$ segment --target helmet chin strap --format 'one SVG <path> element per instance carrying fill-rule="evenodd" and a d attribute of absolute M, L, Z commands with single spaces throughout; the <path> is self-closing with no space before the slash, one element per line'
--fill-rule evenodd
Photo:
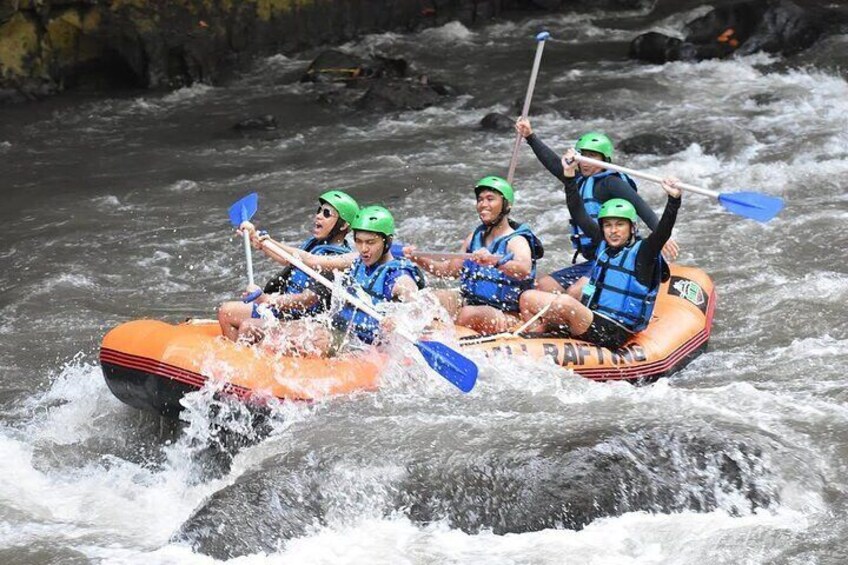
<path fill-rule="evenodd" d="M 339 217 L 325 240 L 323 241 L 333 241 L 336 237 L 338 235 L 342 232 L 342 224 L 347 223 L 340 217 Z"/>
<path fill-rule="evenodd" d="M 485 235 L 487 235 L 496 227 L 497 227 L 504 218 L 507 217 L 511 210 L 509 205 L 505 198 L 502 197 L 502 207 L 501 211 L 498 215 L 493 221 L 488 223 L 483 222 L 486 226 Z"/>
<path fill-rule="evenodd" d="M 377 260 L 380 261 L 386 254 L 390 253 L 392 245 L 393 237 L 389 236 L 383 235 L 383 239 L 384 247 L 379 259 Z"/>

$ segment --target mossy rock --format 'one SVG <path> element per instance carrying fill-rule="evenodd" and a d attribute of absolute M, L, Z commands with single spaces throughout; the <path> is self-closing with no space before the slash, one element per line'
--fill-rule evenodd
<path fill-rule="evenodd" d="M 0 26 L 0 73 L 5 78 L 11 78 L 26 75 L 30 76 L 43 74 L 43 65 L 40 54 L 40 48 L 37 28 L 35 22 L 22 13 L 17 13 L 6 22 Z"/>

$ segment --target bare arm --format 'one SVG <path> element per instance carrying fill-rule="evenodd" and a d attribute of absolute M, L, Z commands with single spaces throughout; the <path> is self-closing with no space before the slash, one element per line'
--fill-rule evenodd
<path fill-rule="evenodd" d="M 418 287 L 413 279 L 409 275 L 404 275 L 397 278 L 392 289 L 392 298 L 401 302 L 408 302 L 416 296 L 418 292 Z"/>
<path fill-rule="evenodd" d="M 530 276 L 532 269 L 532 254 L 530 246 L 526 238 L 522 237 L 515 237 L 509 241 L 507 247 L 508 251 L 513 254 L 513 258 L 497 268 L 509 276 L 516 279 L 524 279 Z"/>
<path fill-rule="evenodd" d="M 268 237 L 260 242 L 261 247 L 269 256 L 288 265 L 288 261 L 281 254 L 274 250 L 275 245 L 294 256 L 313 269 L 325 271 L 342 270 L 346 269 L 352 265 L 359 255 L 355 252 L 348 253 L 341 255 L 315 255 L 286 244 L 275 242 Z"/>
<path fill-rule="evenodd" d="M 272 295 L 266 302 L 282 311 L 289 311 L 301 309 L 307 309 L 318 303 L 320 299 L 319 295 L 309 290 L 305 290 L 301 293 L 295 294 L 286 294 Z"/>
<path fill-rule="evenodd" d="M 429 257 L 415 255 L 416 250 L 415 246 L 408 246 L 404 248 L 404 256 L 415 263 L 426 271 L 438 277 L 445 278 L 457 278 L 460 274 L 465 259 L 460 257 L 441 260 Z M 469 234 L 463 243 L 460 253 L 465 253 L 473 235 Z"/>

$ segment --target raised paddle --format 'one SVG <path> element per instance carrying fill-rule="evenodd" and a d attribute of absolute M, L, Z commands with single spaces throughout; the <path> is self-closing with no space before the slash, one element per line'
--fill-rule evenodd
<path fill-rule="evenodd" d="M 754 192 L 719 192 L 684 183 L 677 183 L 678 188 L 718 199 L 725 209 L 732 213 L 762 222 L 767 222 L 777 215 L 784 206 L 783 199 L 765 194 Z M 576 161 L 583 163 L 590 164 L 627 174 L 631 176 L 658 183 L 662 183 L 662 177 L 583 156 L 577 154 Z"/>
<path fill-rule="evenodd" d="M 522 111 L 521 117 L 525 119 L 528 115 L 543 52 L 545 41 L 550 38 L 550 33 L 546 31 L 536 34 L 537 47 L 531 75 L 526 94 Z M 507 182 L 512 184 L 517 163 L 518 156 L 522 138 L 521 134 L 517 132 L 512 155 L 508 171 Z"/>
<path fill-rule="evenodd" d="M 252 193 L 235 202 L 228 211 L 230 221 L 234 228 L 239 228 L 243 222 L 249 221 L 257 211 L 258 205 L 258 197 L 257 193 Z M 244 245 L 247 267 L 248 281 L 250 286 L 254 286 L 254 278 L 250 240 L 250 235 L 247 231 L 243 231 Z"/>
<path fill-rule="evenodd" d="M 418 349 L 430 367 L 466 394 L 474 387 L 478 374 L 478 368 L 475 363 L 460 353 L 437 341 L 418 340 L 398 327 L 394 332 L 414 344 Z M 273 242 L 265 240 L 262 244 L 283 257 L 296 267 L 330 290 L 334 290 L 334 284 L 318 272 L 309 267 L 301 260 Z M 379 322 L 383 319 L 382 315 L 374 309 L 372 305 L 346 291 L 342 293 L 342 298 Z"/>

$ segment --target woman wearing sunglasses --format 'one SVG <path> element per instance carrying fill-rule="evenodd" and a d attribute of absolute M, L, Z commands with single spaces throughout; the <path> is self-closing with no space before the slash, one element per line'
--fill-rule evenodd
<path fill-rule="evenodd" d="M 296 257 L 310 268 L 325 272 L 344 271 L 343 285 L 348 293 L 362 296 L 376 305 L 389 302 L 409 302 L 417 299 L 419 290 L 425 287 L 424 274 L 415 264 L 405 258 L 395 258 L 391 251 L 395 230 L 394 218 L 383 206 L 369 206 L 361 209 L 351 223 L 354 239 L 355 251 L 333 256 L 324 256 L 276 242 L 267 247 L 268 235 L 258 234 L 249 222 L 242 225 L 249 230 L 253 244 L 275 257 L 273 247 L 277 247 Z M 378 340 L 383 329 L 378 321 L 346 301 L 332 319 L 334 332 L 314 319 L 292 321 L 279 324 L 270 332 L 262 344 L 281 354 L 296 354 L 310 356 L 328 356 L 341 344 L 346 336 L 353 335 L 368 345 Z"/>
<path fill-rule="evenodd" d="M 264 334 L 265 319 L 287 319 L 291 320 L 314 315 L 326 309 L 330 300 L 330 292 L 301 271 L 287 264 L 283 258 L 269 254 L 273 259 L 287 266 L 269 280 L 260 296 L 249 305 L 239 301 L 226 302 L 218 310 L 218 320 L 224 336 L 232 340 L 240 339 L 256 343 Z M 351 249 L 346 240 L 351 223 L 359 210 L 358 203 L 350 196 L 341 190 L 332 190 L 319 195 L 319 206 L 315 214 L 312 235 L 298 248 L 315 255 L 338 255 L 350 253 Z M 248 289 L 248 293 L 254 292 L 258 288 Z"/>

